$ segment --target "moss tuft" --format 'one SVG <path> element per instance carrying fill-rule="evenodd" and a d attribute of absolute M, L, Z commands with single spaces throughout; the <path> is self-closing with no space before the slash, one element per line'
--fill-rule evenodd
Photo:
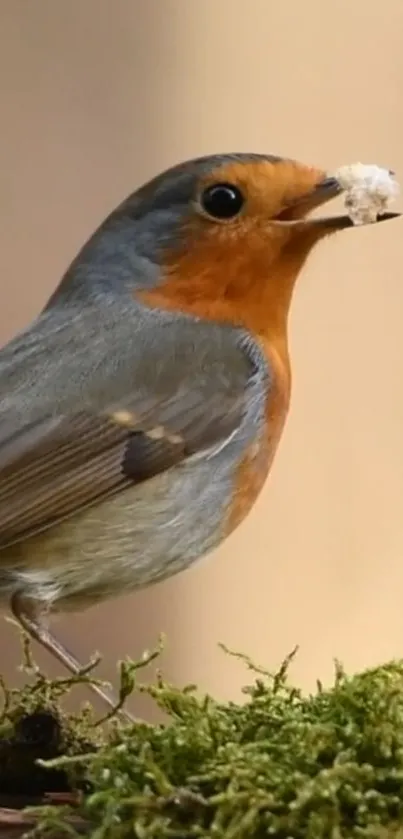
<path fill-rule="evenodd" d="M 319 683 L 314 695 L 305 696 L 288 682 L 289 658 L 276 675 L 254 666 L 247 657 L 238 655 L 252 674 L 252 683 L 245 687 L 245 704 L 222 703 L 209 696 L 199 697 L 193 686 L 179 689 L 165 682 L 160 674 L 151 686 L 137 684 L 138 671 L 154 654 L 140 661 L 121 664 L 121 694 L 126 695 L 132 690 L 147 692 L 168 715 L 168 724 L 150 725 L 143 722 L 125 726 L 114 718 L 101 733 L 86 711 L 79 718 L 60 714 L 60 696 L 78 680 L 47 681 L 38 671 L 21 693 L 10 692 L 0 726 L 1 744 L 13 743 L 17 751 L 36 714 L 36 771 L 41 772 L 42 793 L 54 791 L 54 781 L 62 777 L 61 790 L 81 791 L 75 802 L 63 807 L 52 805 L 35 808 L 39 834 L 75 834 L 74 822 L 96 839 L 222 837 L 229 839 L 272 836 L 281 839 L 340 839 L 344 837 L 384 837 L 403 831 L 403 662 L 394 662 L 349 678 L 337 664 L 333 688 L 324 690 Z M 0 794 L 4 779 L 0 773 Z"/>

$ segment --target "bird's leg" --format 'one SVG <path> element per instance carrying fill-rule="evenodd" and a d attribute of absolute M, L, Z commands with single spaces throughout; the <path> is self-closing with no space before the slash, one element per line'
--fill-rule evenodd
<path fill-rule="evenodd" d="M 78 675 L 85 670 L 73 654 L 66 649 L 52 634 L 44 620 L 43 610 L 41 610 L 37 601 L 24 595 L 17 591 L 12 597 L 10 605 L 12 613 L 29 636 L 36 641 L 49 652 L 73 674 Z M 111 711 L 119 708 L 119 713 L 130 722 L 135 722 L 135 718 L 130 715 L 125 709 L 119 707 L 119 700 L 111 691 L 89 681 L 88 686 L 103 700 Z"/>

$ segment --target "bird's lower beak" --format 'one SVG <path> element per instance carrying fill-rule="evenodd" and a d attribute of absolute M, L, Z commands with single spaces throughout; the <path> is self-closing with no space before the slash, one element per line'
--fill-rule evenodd
<path fill-rule="evenodd" d="M 275 222 L 283 225 L 306 226 L 320 230 L 340 230 L 356 226 L 348 214 L 341 215 L 310 217 L 309 213 L 341 194 L 343 189 L 335 177 L 326 177 L 315 186 L 313 190 L 297 199 L 280 214 L 276 217 Z M 377 222 L 393 219 L 402 216 L 396 212 L 386 212 L 377 216 Z"/>

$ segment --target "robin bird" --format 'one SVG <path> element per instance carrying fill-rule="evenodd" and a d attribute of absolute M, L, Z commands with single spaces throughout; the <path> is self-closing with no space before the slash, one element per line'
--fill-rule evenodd
<path fill-rule="evenodd" d="M 172 168 L 140 188 L 108 216 L 78 254 L 38 318 L 0 351 L 0 599 L 7 602 L 25 630 L 75 673 L 80 663 L 51 633 L 47 620 L 50 610 L 75 610 L 159 581 L 185 569 L 221 543 L 246 517 L 263 487 L 275 455 L 289 407 L 291 374 L 287 340 L 287 320 L 295 282 L 312 248 L 325 237 L 353 225 L 349 216 L 311 217 L 309 213 L 341 192 L 340 183 L 323 170 L 271 155 L 223 154 L 193 160 Z M 97 685 L 93 688 L 111 705 L 115 699 Z"/>

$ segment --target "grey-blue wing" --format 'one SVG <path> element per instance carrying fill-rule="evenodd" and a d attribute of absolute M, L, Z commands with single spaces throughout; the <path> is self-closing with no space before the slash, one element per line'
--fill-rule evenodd
<path fill-rule="evenodd" d="M 183 459 L 225 444 L 242 422 L 249 385 L 254 375 L 254 366 L 250 356 L 231 330 L 207 324 L 152 319 L 129 330 L 109 317 L 106 325 L 80 315 L 75 323 L 48 324 L 40 320 L 20 343 L 13 342 L 0 353 L 0 550 L 47 528 L 112 494 L 123 491 L 134 483 L 152 479 L 155 475 L 180 463 Z M 93 347 L 88 352 L 91 329 Z"/>

